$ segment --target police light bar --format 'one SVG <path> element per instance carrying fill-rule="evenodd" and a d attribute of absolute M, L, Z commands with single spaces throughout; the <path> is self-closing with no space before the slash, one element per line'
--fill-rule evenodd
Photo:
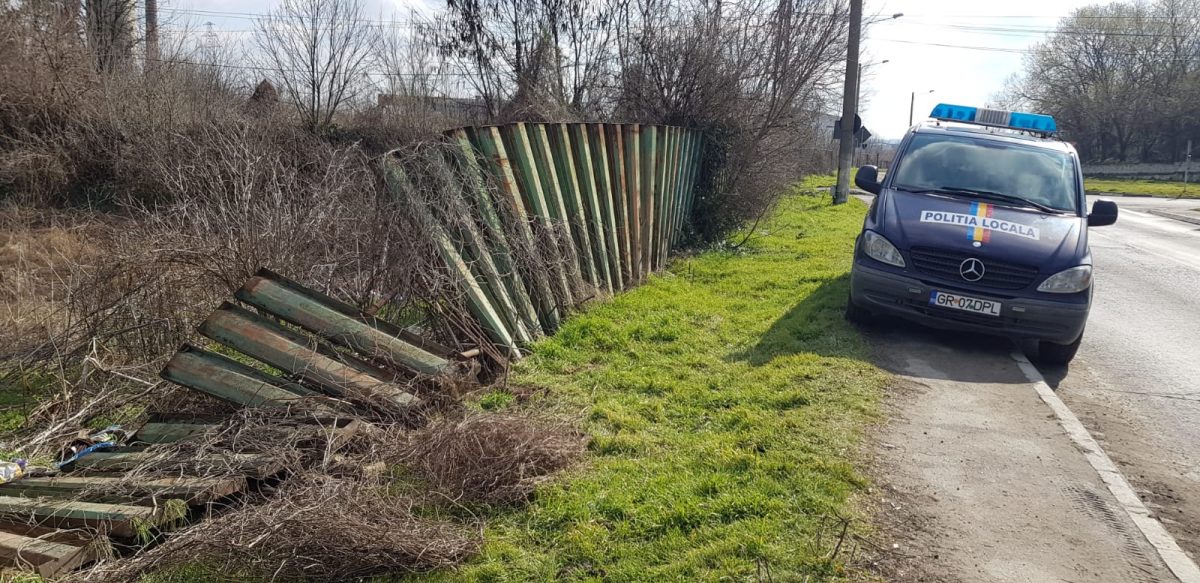
<path fill-rule="evenodd" d="M 1057 126 L 1054 117 L 1047 115 L 962 106 L 940 103 L 931 112 L 930 117 L 938 120 L 951 121 L 987 126 L 1029 131 L 1048 135 L 1057 132 Z"/>

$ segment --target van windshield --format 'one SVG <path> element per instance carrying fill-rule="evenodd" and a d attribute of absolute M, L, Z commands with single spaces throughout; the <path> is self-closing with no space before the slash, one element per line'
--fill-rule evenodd
<path fill-rule="evenodd" d="M 955 190 L 988 192 L 1019 197 L 1057 210 L 1077 212 L 1077 192 L 1075 163 L 1072 156 L 1065 152 L 960 136 L 918 133 L 913 137 L 897 168 L 891 184 L 893 188 L 909 190 Z"/>

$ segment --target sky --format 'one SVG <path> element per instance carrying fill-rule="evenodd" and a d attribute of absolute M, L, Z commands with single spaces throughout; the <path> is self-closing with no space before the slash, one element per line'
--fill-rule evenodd
<path fill-rule="evenodd" d="M 1023 54 L 1075 8 L 1105 0 L 1007 0 L 1003 2 L 982 2 L 967 0 L 865 0 L 865 27 L 861 53 L 863 65 L 861 116 L 867 128 L 879 139 L 898 139 L 909 126 L 909 105 L 914 93 L 915 120 L 923 119 L 938 102 L 983 106 L 1002 88 L 1008 76 L 1021 71 Z M 211 22 L 214 37 L 228 45 L 249 37 L 256 15 L 270 11 L 279 0 L 161 0 L 163 19 L 170 19 L 172 26 L 184 26 L 203 34 L 206 22 Z M 414 10 L 427 17 L 435 13 L 445 0 L 365 0 L 370 18 L 403 19 Z"/>
<path fill-rule="evenodd" d="M 955 0 L 866 0 L 864 21 L 879 20 L 867 26 L 860 52 L 864 67 L 860 116 L 873 135 L 886 139 L 898 139 L 908 127 L 910 103 L 915 92 L 915 120 L 925 119 L 938 102 L 983 107 L 1002 88 L 1010 75 L 1021 72 L 1023 54 L 1075 8 L 1104 2 L 1100 0 L 1006 0 L 1002 3 Z M 895 13 L 903 13 L 902 17 L 891 19 Z"/>

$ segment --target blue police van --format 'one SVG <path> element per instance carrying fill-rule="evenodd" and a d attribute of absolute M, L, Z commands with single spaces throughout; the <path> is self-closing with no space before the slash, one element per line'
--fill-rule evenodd
<path fill-rule="evenodd" d="M 929 121 L 913 126 L 902 140 L 891 168 L 881 180 L 876 166 L 861 166 L 855 177 L 856 186 L 875 195 L 856 243 L 846 318 L 860 323 L 877 314 L 897 316 L 934 327 L 1038 341 L 1038 359 L 1049 364 L 1066 364 L 1074 358 L 1082 338 L 1092 299 L 1092 260 L 1088 242 L 1088 228 L 1115 223 L 1118 207 L 1110 201 L 1098 201 L 1087 211 L 1079 159 L 1072 145 L 1054 138 L 1057 127 L 1051 116 L 962 106 L 938 104 Z"/>

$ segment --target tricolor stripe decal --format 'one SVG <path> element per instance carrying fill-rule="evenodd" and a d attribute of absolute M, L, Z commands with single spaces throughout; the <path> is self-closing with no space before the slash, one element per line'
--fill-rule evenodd
<path fill-rule="evenodd" d="M 993 205 L 986 203 L 972 202 L 970 206 L 970 214 L 981 219 L 992 217 L 993 209 Z M 976 242 L 988 242 L 990 239 L 991 230 L 978 226 L 969 228 L 967 234 L 969 239 Z"/>

